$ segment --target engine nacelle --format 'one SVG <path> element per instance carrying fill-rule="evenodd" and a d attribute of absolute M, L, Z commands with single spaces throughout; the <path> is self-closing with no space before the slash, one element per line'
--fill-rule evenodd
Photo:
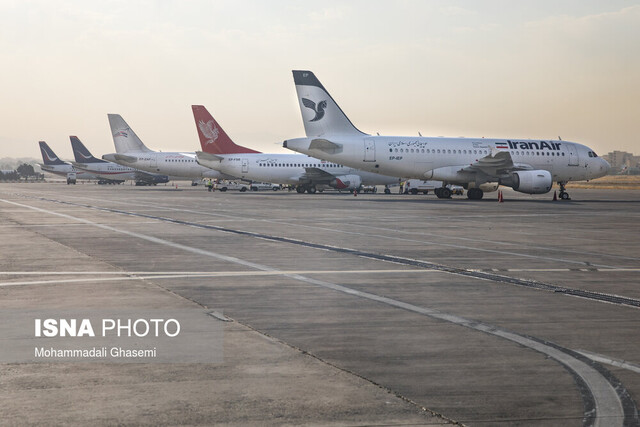
<path fill-rule="evenodd" d="M 531 171 L 518 171 L 511 174 L 509 178 L 501 180 L 501 184 L 512 187 L 516 191 L 529 194 L 543 194 L 548 192 L 551 190 L 553 182 L 552 177 L 550 172 L 545 170 L 535 170 Z"/>
<path fill-rule="evenodd" d="M 352 190 L 359 188 L 362 184 L 362 178 L 358 175 L 346 175 L 342 176 L 338 176 L 328 184 L 334 188 L 341 190 L 345 189 Z"/>

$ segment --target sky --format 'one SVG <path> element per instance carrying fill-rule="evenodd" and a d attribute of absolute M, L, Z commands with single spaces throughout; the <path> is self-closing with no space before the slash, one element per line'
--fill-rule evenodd
<path fill-rule="evenodd" d="M 194 151 L 200 148 L 190 105 L 203 104 L 236 143 L 266 152 L 287 152 L 281 146 L 283 140 L 304 135 L 291 69 L 312 70 L 358 129 L 371 134 L 480 137 L 561 139 L 583 143 L 602 154 L 616 149 L 640 154 L 640 1 L 562 0 L 511 1 L 352 0 L 310 2 L 275 0 L 266 1 L 136 0 L 113 1 L 69 0 L 46 1 L 0 0 L 0 157 L 40 157 L 37 141 L 45 140 L 61 158 L 72 159 L 69 135 L 77 135 L 97 157 L 115 151 L 106 114 L 119 113 L 149 148 L 166 151 Z"/>

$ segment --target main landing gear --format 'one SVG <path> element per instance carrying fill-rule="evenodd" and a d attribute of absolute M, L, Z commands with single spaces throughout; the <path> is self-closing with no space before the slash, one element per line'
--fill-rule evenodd
<path fill-rule="evenodd" d="M 468 189 L 467 194 L 468 199 L 473 200 L 481 200 L 483 197 L 483 192 L 484 191 L 479 188 L 472 188 Z"/>
<path fill-rule="evenodd" d="M 560 199 L 565 200 L 571 200 L 571 199 L 568 193 L 565 188 L 566 182 L 563 182 L 559 181 L 558 183 L 560 187 L 560 191 L 559 195 Z"/>
<path fill-rule="evenodd" d="M 447 199 L 451 198 L 452 193 L 450 189 L 446 187 L 438 187 L 440 188 L 435 188 L 434 192 L 437 197 L 443 199 Z"/>
<path fill-rule="evenodd" d="M 305 191 L 310 194 L 315 194 L 317 190 L 316 186 L 314 185 L 300 185 L 296 187 L 296 191 L 301 194 L 305 192 Z"/>

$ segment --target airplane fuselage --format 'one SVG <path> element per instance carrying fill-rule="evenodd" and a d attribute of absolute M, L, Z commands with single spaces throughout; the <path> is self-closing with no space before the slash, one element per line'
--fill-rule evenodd
<path fill-rule="evenodd" d="M 227 178 L 219 172 L 200 165 L 196 162 L 195 153 L 169 152 L 128 152 L 124 154 L 117 154 L 115 153 L 103 155 L 103 159 L 125 166 L 131 167 L 151 173 L 192 179 L 195 178 L 207 178 L 218 179 Z"/>
<path fill-rule="evenodd" d="M 315 182 L 307 172 L 307 168 L 316 168 L 336 177 L 352 175 L 359 175 L 364 185 L 386 185 L 397 183 L 400 179 L 382 175 L 378 173 L 360 170 L 334 162 L 319 159 L 304 155 L 294 154 L 243 153 L 239 154 L 219 155 L 220 160 L 210 160 L 198 157 L 198 162 L 203 165 L 219 171 L 225 174 L 252 181 L 267 182 L 282 184 L 302 184 Z"/>
<path fill-rule="evenodd" d="M 99 177 L 97 175 L 86 171 L 75 168 L 70 164 L 62 164 L 52 165 L 40 164 L 41 170 L 48 172 L 58 175 L 62 176 L 66 176 L 70 173 L 76 173 L 77 179 L 96 179 Z"/>

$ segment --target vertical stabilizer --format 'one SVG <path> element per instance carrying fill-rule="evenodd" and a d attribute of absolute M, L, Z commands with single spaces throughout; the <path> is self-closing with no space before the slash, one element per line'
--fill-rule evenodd
<path fill-rule="evenodd" d="M 203 105 L 192 105 L 192 108 L 197 130 L 203 152 L 214 154 L 226 154 L 249 153 L 258 153 L 260 152 L 235 144 Z"/>
<path fill-rule="evenodd" d="M 293 75 L 305 130 L 307 137 L 317 137 L 331 135 L 356 136 L 366 135 L 355 127 L 311 71 L 294 70 Z"/>
<path fill-rule="evenodd" d="M 51 149 L 45 141 L 39 141 L 39 144 L 43 160 L 43 165 L 63 165 L 67 163 L 59 159 L 57 155 Z"/>
<path fill-rule="evenodd" d="M 76 162 L 85 164 L 90 163 L 106 163 L 104 160 L 95 158 L 79 139 L 77 136 L 70 136 L 70 139 L 75 159 Z"/>
<path fill-rule="evenodd" d="M 132 152 L 149 152 L 153 151 L 147 148 L 120 115 L 116 114 L 108 114 L 109 121 L 116 151 L 118 153 L 122 154 Z"/>

